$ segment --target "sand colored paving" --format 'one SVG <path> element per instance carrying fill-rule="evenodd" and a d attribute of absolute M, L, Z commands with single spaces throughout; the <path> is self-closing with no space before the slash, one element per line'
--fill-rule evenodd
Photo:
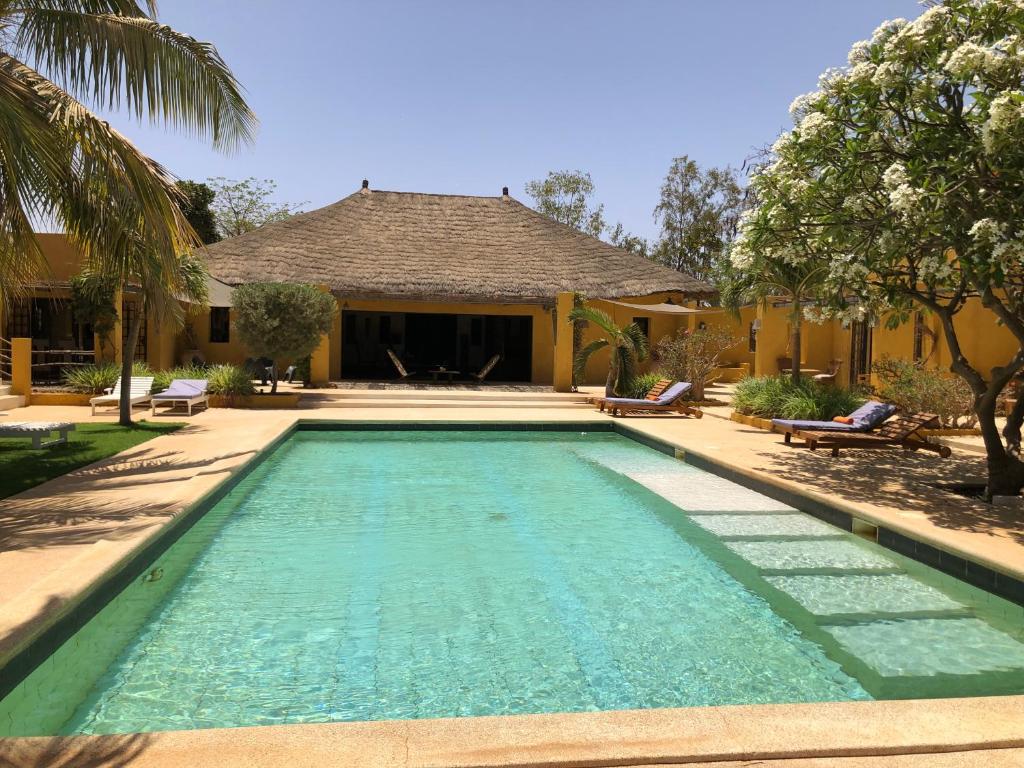
<path fill-rule="evenodd" d="M 646 758 L 656 764 L 725 765 L 743 759 L 761 759 L 760 765 L 910 766 L 914 765 L 1024 765 L 1024 696 L 967 700 L 718 708 L 362 724 L 309 725 L 149 734 L 129 737 L 76 737 L 70 741 L 12 740 L 0 744 L 0 765 L 103 765 L 97 758 L 112 749 L 111 765 L 323 765 L 346 753 L 354 765 L 641 765 Z M 7 659 L 79 601 L 101 577 L 288 432 L 298 420 L 550 422 L 606 422 L 611 418 L 583 405 L 579 397 L 530 392 L 457 394 L 440 390 L 391 393 L 347 390 L 319 392 L 306 408 L 290 411 L 209 410 L 192 416 L 188 427 L 0 502 L 0 661 Z M 1019 516 L 942 491 L 935 484 L 984 477 L 980 455 L 958 451 L 951 460 L 899 451 L 850 453 L 839 458 L 782 445 L 781 438 L 727 420 L 727 408 L 710 408 L 702 421 L 665 415 L 620 420 L 627 427 L 670 443 L 684 453 L 725 465 L 741 475 L 824 500 L 856 516 L 1011 575 L 1024 579 L 1024 525 Z M 785 512 L 786 504 L 767 502 L 732 486 L 735 521 L 709 515 L 707 525 L 757 526 L 762 512 Z M 0 421 L 113 421 L 113 415 L 88 416 L 88 408 L 34 406 L 0 414 Z M 679 489 L 661 487 L 657 471 L 634 468 L 636 479 L 670 500 Z M 689 492 L 689 505 L 700 511 L 700 493 L 716 494 L 710 477 L 706 489 Z M 54 747 L 81 760 L 68 762 L 44 757 Z M 779 557 L 768 541 L 760 546 L 762 558 Z"/>

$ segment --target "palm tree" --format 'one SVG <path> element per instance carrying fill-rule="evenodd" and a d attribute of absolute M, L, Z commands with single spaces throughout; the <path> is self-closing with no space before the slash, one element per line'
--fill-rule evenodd
<path fill-rule="evenodd" d="M 598 339 L 583 347 L 575 356 L 574 361 L 573 376 L 576 381 L 583 381 L 586 364 L 592 354 L 606 347 L 612 347 L 608 374 L 605 387 L 605 397 L 611 397 L 625 392 L 626 388 L 636 373 L 638 363 L 646 359 L 648 351 L 648 340 L 638 324 L 632 323 L 620 328 L 608 314 L 595 308 L 580 306 L 573 309 L 569 314 L 568 320 L 573 322 L 582 321 L 595 324 L 604 334 L 605 338 Z"/>
<path fill-rule="evenodd" d="M 825 259 L 809 260 L 794 265 L 777 259 L 755 259 L 748 268 L 738 269 L 730 266 L 726 257 L 725 266 L 720 272 L 718 283 L 721 305 L 737 314 L 740 306 L 755 302 L 764 307 L 770 299 L 785 298 L 792 304 L 788 318 L 790 326 L 790 350 L 792 357 L 792 378 L 795 383 L 800 382 L 801 372 L 803 306 L 805 300 L 817 298 L 829 269 Z"/>
<path fill-rule="evenodd" d="M 162 263 L 162 274 L 169 278 L 180 264 L 181 255 L 200 243 L 178 206 L 180 195 L 170 174 L 87 107 L 124 110 L 129 116 L 170 126 L 212 141 L 216 149 L 230 149 L 253 138 L 256 122 L 236 80 L 214 47 L 157 23 L 155 1 L 148 0 L 143 8 L 133 0 L 0 0 L 0 185 L 0 311 L 29 282 L 45 275 L 45 264 L 34 234 L 33 221 L 48 221 L 60 226 L 84 253 L 89 270 L 122 274 L 119 266 L 135 259 L 140 247 Z M 137 231 L 126 233 L 125 222 L 137 222 Z"/>

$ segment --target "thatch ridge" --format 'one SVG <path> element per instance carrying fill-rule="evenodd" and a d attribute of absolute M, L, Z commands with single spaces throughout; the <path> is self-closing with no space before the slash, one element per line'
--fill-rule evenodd
<path fill-rule="evenodd" d="M 506 303 L 550 303 L 558 291 L 581 291 L 594 298 L 635 297 L 676 290 L 695 297 L 709 296 L 715 291 L 710 285 L 630 253 L 546 217 L 511 197 L 438 194 L 363 189 L 331 204 L 208 246 L 206 252 L 211 274 L 230 285 L 268 281 L 298 282 L 327 285 L 335 295 L 357 298 L 464 301 Z"/>

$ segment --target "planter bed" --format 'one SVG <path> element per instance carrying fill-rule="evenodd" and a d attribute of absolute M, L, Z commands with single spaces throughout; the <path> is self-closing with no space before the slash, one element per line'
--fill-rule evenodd
<path fill-rule="evenodd" d="M 211 395 L 209 405 L 214 408 L 270 409 L 290 409 L 298 406 L 302 394 L 295 393 L 260 394 L 230 397 L 219 395 Z"/>

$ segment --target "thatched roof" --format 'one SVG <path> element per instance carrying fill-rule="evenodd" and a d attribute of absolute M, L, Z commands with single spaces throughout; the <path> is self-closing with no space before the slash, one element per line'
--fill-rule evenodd
<path fill-rule="evenodd" d="M 265 281 L 325 284 L 337 295 L 345 297 L 468 301 L 506 303 L 549 303 L 559 291 L 581 291 L 593 298 L 635 297 L 676 290 L 696 297 L 711 294 L 714 288 L 687 275 L 655 264 L 553 221 L 508 196 L 485 197 L 407 193 L 363 189 L 338 202 L 206 247 L 210 273 L 230 285 Z"/>

